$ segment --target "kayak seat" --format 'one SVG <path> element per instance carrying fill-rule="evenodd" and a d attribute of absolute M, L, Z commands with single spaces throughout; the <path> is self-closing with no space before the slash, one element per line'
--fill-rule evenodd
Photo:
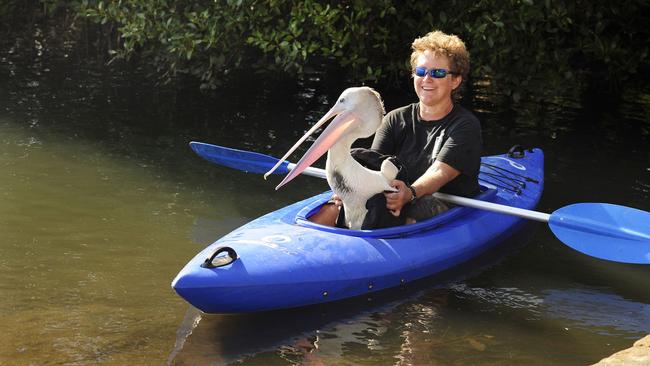
<path fill-rule="evenodd" d="M 318 196 L 318 198 L 307 205 L 296 214 L 294 222 L 298 225 L 328 232 L 351 236 L 379 238 L 389 238 L 407 236 L 415 234 L 419 232 L 432 230 L 445 224 L 477 210 L 475 209 L 466 207 L 456 206 L 440 214 L 428 219 L 416 222 L 415 224 L 406 225 L 370 230 L 355 230 L 321 225 L 308 220 L 311 215 L 315 213 L 330 199 L 332 192 L 328 191 Z M 481 192 L 474 199 L 480 200 L 488 202 L 492 202 L 496 199 L 497 189 L 481 186 Z"/>

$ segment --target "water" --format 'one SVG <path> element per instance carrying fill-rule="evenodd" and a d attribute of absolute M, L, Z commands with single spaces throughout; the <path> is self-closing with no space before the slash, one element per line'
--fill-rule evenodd
<path fill-rule="evenodd" d="M 186 142 L 197 140 L 281 155 L 330 105 L 345 85 L 325 85 L 318 74 L 298 85 L 277 85 L 275 80 L 246 79 L 213 97 L 158 91 L 145 75 L 118 72 L 49 60 L 41 53 L 26 61 L 10 52 L 0 55 L 0 226 L 0 364 L 105 365 L 139 364 L 216 365 L 237 362 L 246 365 L 326 364 L 349 365 L 408 364 L 477 365 L 585 365 L 631 345 L 634 340 L 650 332 L 649 267 L 604 262 L 576 253 L 556 240 L 543 224 L 529 224 L 527 232 L 480 259 L 448 274 L 367 298 L 291 310 L 249 315 L 204 315 L 189 307 L 169 286 L 173 277 L 199 249 L 251 219 L 327 188 L 321 180 L 303 177 L 279 192 L 273 191 L 277 181 L 213 166 L 194 156 Z M 521 104 L 511 113 L 499 98 L 479 87 L 471 102 L 483 122 L 486 153 L 501 153 L 515 143 L 542 147 L 546 154 L 546 189 L 538 210 L 548 212 L 570 203 L 586 201 L 611 202 L 650 211 L 650 102 L 646 94 L 633 93 L 613 109 L 580 101 L 569 92 L 544 105 Z M 411 93 L 384 92 L 388 110 L 413 99 Z"/>

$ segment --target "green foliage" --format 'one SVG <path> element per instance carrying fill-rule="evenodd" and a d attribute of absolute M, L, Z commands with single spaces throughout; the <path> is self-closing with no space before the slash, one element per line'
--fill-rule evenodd
<path fill-rule="evenodd" d="M 98 23 L 117 23 L 121 47 L 113 51 L 116 57 L 127 57 L 137 51 L 153 61 L 171 77 L 180 71 L 199 77 L 205 87 L 215 87 L 226 72 L 244 65 L 264 65 L 266 71 L 277 69 L 299 73 L 308 65 L 333 64 L 346 70 L 351 78 L 361 81 L 396 80 L 407 77 L 410 41 L 434 28 L 457 34 L 466 41 L 473 57 L 473 77 L 488 80 L 502 92 L 516 100 L 527 94 L 561 89 L 563 84 L 579 82 L 587 74 L 592 73 L 616 86 L 637 74 L 640 68 L 647 67 L 648 56 L 646 19 L 641 18 L 645 0 L 634 0 L 618 5 L 604 0 L 565 2 L 522 0 L 454 0 L 410 2 L 405 4 L 393 0 L 333 2 L 309 0 L 300 1 L 284 0 L 194 1 L 140 0 L 96 1 L 84 0 L 81 12 Z M 538 85 L 546 85 L 542 90 L 531 90 Z"/>
<path fill-rule="evenodd" d="M 391 39 L 389 27 L 382 24 L 381 19 L 396 12 L 388 0 L 375 2 L 368 6 L 362 2 L 345 5 L 324 4 L 318 1 L 209 1 L 177 2 L 160 0 L 148 1 L 92 1 L 84 0 L 80 9 L 82 14 L 100 24 L 114 23 L 118 26 L 120 47 L 110 52 L 117 58 L 127 58 L 136 53 L 155 62 L 161 70 L 167 70 L 167 78 L 180 73 L 191 73 L 201 79 L 204 88 L 218 86 L 221 77 L 232 69 L 247 65 L 264 66 L 265 71 L 281 70 L 289 72 L 302 72 L 304 66 L 324 58 L 350 70 L 357 78 L 378 80 L 383 72 L 381 65 L 376 67 L 368 62 L 370 55 L 385 60 L 384 54 Z"/>
<path fill-rule="evenodd" d="M 113 59 L 126 59 L 135 56 L 156 66 L 164 80 L 171 80 L 179 74 L 189 74 L 200 80 L 203 88 L 216 88 L 231 71 L 250 65 L 255 71 L 300 73 L 310 68 L 336 68 L 354 82 L 405 81 L 409 76 L 408 60 L 412 39 L 434 29 L 456 34 L 465 40 L 472 55 L 472 78 L 486 81 L 497 90 L 512 99 L 543 97 L 561 92 L 567 83 L 618 88 L 630 81 L 645 82 L 637 76 L 648 71 L 648 38 L 647 0 L 630 0 L 620 3 L 603 0 L 577 0 L 573 2 L 542 0 L 449 0 L 404 2 L 395 0 L 347 0 L 343 1 L 291 0 L 32 0 L 25 3 L 39 4 L 47 15 L 63 8 L 73 9 L 79 16 L 94 22 L 106 39 Z M 0 7 L 0 16 L 12 13 L 21 2 L 6 0 Z"/>
<path fill-rule="evenodd" d="M 385 65 L 396 59 L 385 57 L 391 38 L 390 22 L 385 22 L 389 17 L 395 15 L 396 11 L 389 0 L 384 0 L 369 2 L 354 2 L 347 4 L 324 4 L 318 1 L 309 0 L 301 2 L 279 1 L 269 1 L 262 5 L 264 14 L 256 19 L 255 28 L 247 39 L 247 43 L 258 48 L 271 57 L 274 63 L 286 70 L 302 71 L 304 66 L 314 59 L 324 59 L 329 60 L 351 71 L 355 78 L 377 81 L 382 75 Z M 402 63 L 404 58 L 397 59 Z"/>
<path fill-rule="evenodd" d="M 647 19 L 643 14 L 645 0 L 634 0 L 616 4 L 602 0 L 565 2 L 551 1 L 517 1 L 483 0 L 470 7 L 452 27 L 458 30 L 468 42 L 474 57 L 474 75 L 486 76 L 496 83 L 499 89 L 516 100 L 522 97 L 522 92 L 542 94 L 559 92 L 569 83 L 586 82 L 616 89 L 648 67 L 648 35 Z M 531 90 L 536 86 L 543 86 L 545 90 Z"/>

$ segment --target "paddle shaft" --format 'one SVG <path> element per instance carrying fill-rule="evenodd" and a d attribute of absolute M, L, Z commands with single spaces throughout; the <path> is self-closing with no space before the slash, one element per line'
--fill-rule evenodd
<path fill-rule="evenodd" d="M 439 193 L 433 195 L 444 201 L 458 205 L 470 207 L 547 223 L 551 230 L 561 242 L 574 249 L 597 258 L 625 263 L 633 263 L 650 264 L 650 224 L 650 212 L 622 206 L 600 203 L 579 203 L 563 207 L 549 214 L 462 197 Z M 277 168 L 274 173 L 283 174 L 296 168 L 296 164 L 284 161 L 278 165 L 279 159 L 268 155 L 198 142 L 191 142 L 190 145 L 195 152 L 210 162 L 251 173 L 264 173 L 273 168 Z M 308 167 L 301 174 L 322 178 L 327 178 L 324 169 Z"/>
<path fill-rule="evenodd" d="M 438 192 L 434 193 L 434 197 L 447 202 L 455 204 L 489 211 L 517 216 L 523 218 L 543 222 L 549 222 L 550 218 L 550 215 L 545 213 L 529 210 L 508 206 L 462 197 Z"/>
<path fill-rule="evenodd" d="M 443 201 L 458 205 L 485 210 L 500 213 L 516 216 L 527 219 L 543 222 L 549 222 L 550 218 L 549 214 L 514 207 L 492 203 L 459 196 L 436 192 L 433 196 Z M 302 172 L 302 174 L 315 177 L 326 179 L 326 174 L 325 170 L 319 168 L 309 167 Z M 290 162 L 287 167 L 288 170 L 293 170 L 297 164 L 291 163 Z"/>
<path fill-rule="evenodd" d="M 301 174 L 320 178 L 325 179 L 327 179 L 325 170 L 323 169 L 312 167 L 307 167 Z M 291 171 L 291 170 L 295 169 L 296 165 L 296 164 L 292 163 L 288 163 L 287 169 Z"/>

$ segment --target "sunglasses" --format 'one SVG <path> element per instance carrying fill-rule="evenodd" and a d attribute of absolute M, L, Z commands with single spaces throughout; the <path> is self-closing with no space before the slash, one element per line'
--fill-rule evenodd
<path fill-rule="evenodd" d="M 427 69 L 424 67 L 416 67 L 414 71 L 414 74 L 419 77 L 423 77 L 427 75 L 427 73 L 430 77 L 435 78 L 443 78 L 447 76 L 447 74 L 453 75 L 458 73 L 444 69 Z"/>

